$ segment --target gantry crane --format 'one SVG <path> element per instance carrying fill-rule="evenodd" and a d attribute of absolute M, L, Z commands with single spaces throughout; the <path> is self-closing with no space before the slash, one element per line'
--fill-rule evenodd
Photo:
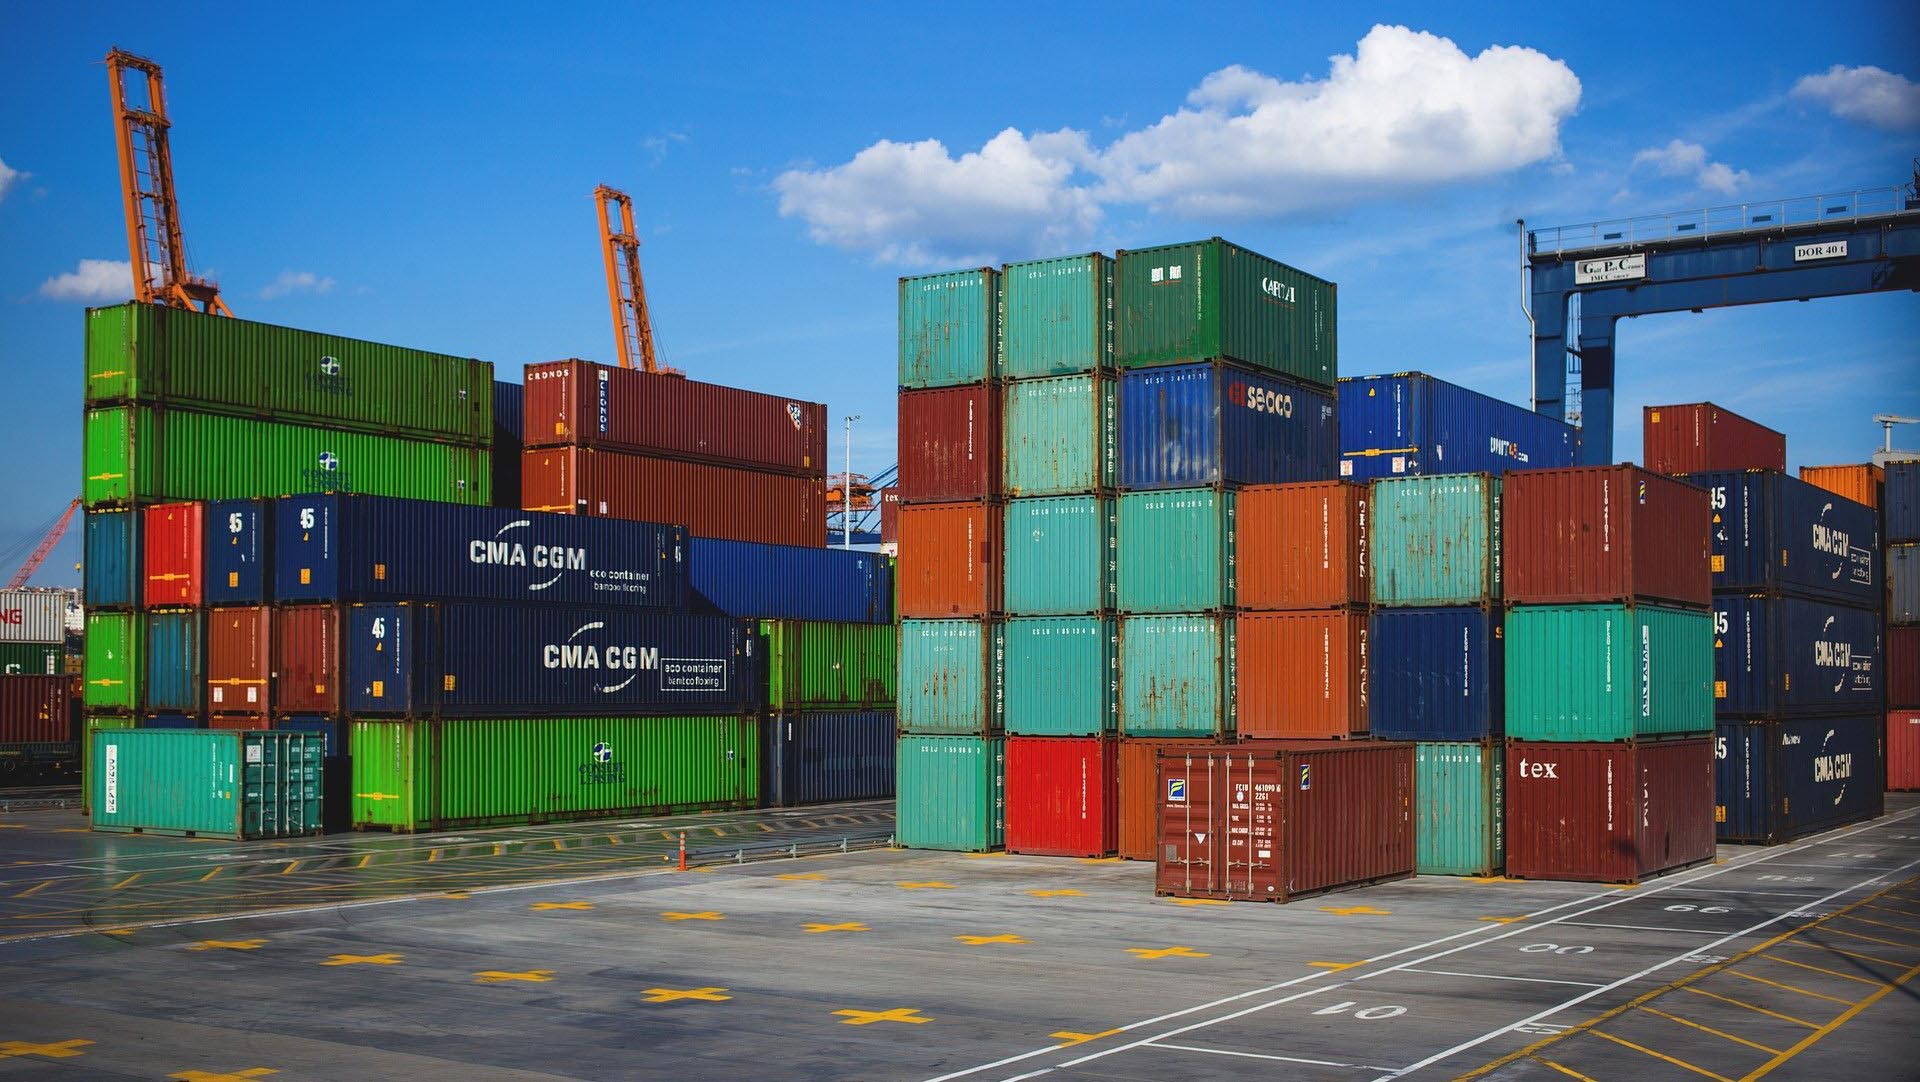
<path fill-rule="evenodd" d="M 81 499 L 75 498 L 69 504 L 64 512 L 44 535 L 36 547 L 8 583 L 6 588 L 10 590 L 21 588 L 32 577 L 69 528 L 73 516 L 81 504 Z"/>
<path fill-rule="evenodd" d="M 622 368 L 640 368 L 649 373 L 680 375 L 679 370 L 659 365 L 639 258 L 640 243 L 634 223 L 632 202 L 628 194 L 601 184 L 594 192 L 600 228 L 611 311 L 616 336 L 619 362 Z"/>
<path fill-rule="evenodd" d="M 107 58 L 135 300 L 228 316 L 233 316 L 213 281 L 193 276 L 189 271 L 171 168 L 169 126 L 160 67 L 156 62 L 113 48 Z M 135 76 L 134 94 L 129 98 L 129 74 Z"/>

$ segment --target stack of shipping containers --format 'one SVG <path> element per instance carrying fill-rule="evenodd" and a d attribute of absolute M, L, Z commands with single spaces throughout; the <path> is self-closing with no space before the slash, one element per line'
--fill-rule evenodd
<path fill-rule="evenodd" d="M 68 671 L 65 660 L 65 593 L 31 589 L 0 591 L 0 674 L 61 674 Z"/>
<path fill-rule="evenodd" d="M 1884 523 L 1887 546 L 1886 563 L 1887 610 L 1886 691 L 1888 701 L 1886 757 L 1888 789 L 1920 790 L 1920 462 L 1891 463 L 1885 467 Z"/>
<path fill-rule="evenodd" d="M 40 590 L 8 590 L 0 593 L 0 781 L 46 779 L 66 773 L 76 764 L 79 721 L 77 678 L 68 674 L 64 661 L 66 593 Z"/>

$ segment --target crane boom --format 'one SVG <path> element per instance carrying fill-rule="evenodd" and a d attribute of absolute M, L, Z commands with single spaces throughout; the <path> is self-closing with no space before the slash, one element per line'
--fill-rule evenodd
<path fill-rule="evenodd" d="M 113 48 L 105 60 L 108 68 L 135 301 L 232 316 L 213 281 L 193 276 L 188 268 L 171 167 L 169 128 L 161 70 L 156 62 Z M 129 74 L 135 77 L 136 96 L 129 96 Z"/>
<path fill-rule="evenodd" d="M 81 500 L 75 497 L 6 586 L 10 590 L 20 588 L 33 576 L 47 556 L 62 538 L 69 527 L 74 514 L 81 504 Z"/>
<path fill-rule="evenodd" d="M 639 258 L 640 243 L 635 229 L 631 199 L 628 194 L 602 184 L 594 190 L 603 248 L 609 298 L 616 337 L 620 365 L 625 368 L 639 367 L 650 373 L 660 373 Z"/>

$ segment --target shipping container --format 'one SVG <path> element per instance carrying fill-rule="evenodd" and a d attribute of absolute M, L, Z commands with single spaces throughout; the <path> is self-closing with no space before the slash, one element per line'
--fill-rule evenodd
<path fill-rule="evenodd" d="M 1255 486 L 1239 490 L 1235 512 L 1238 536 L 1246 538 L 1248 550 L 1236 553 L 1237 606 L 1251 610 L 1317 609 L 1367 605 L 1370 601 L 1370 511 L 1368 486 L 1331 481 Z"/>
<path fill-rule="evenodd" d="M 1000 351 L 1001 373 L 1009 379 L 1032 379 L 1109 369 L 1113 366 L 1114 261 L 1098 252 L 1088 254 L 1005 264 L 1001 273 Z"/>
<path fill-rule="evenodd" d="M 758 625 L 768 686 L 767 704 L 770 709 L 783 712 L 817 709 L 860 707 L 891 707 L 896 699 L 898 631 L 891 625 L 803 621 L 765 620 Z"/>
<path fill-rule="evenodd" d="M 344 631 L 344 609 L 331 605 L 300 605 L 274 608 L 270 632 L 273 662 L 271 697 L 275 714 L 332 714 L 340 711 L 342 699 L 342 638 Z"/>
<path fill-rule="evenodd" d="M 1124 372 L 1120 382 L 1120 486 L 1129 489 L 1172 488 L 1201 485 L 1287 483 L 1334 479 L 1339 448 L 1335 397 L 1330 392 L 1224 364 L 1204 363 Z"/>
<path fill-rule="evenodd" d="M 984 268 L 901 278 L 898 284 L 899 384 L 903 389 L 953 386 L 983 382 L 999 377 L 998 334 L 1000 274 L 991 268 Z"/>
<path fill-rule="evenodd" d="M 1003 657 L 1000 625 L 973 620 L 908 620 L 903 620 L 899 628 L 898 719 L 902 733 L 938 735 L 987 735 L 1002 729 L 1004 704 Z"/>
<path fill-rule="evenodd" d="M 773 713 L 763 725 L 761 802 L 766 807 L 789 807 L 832 802 L 890 798 L 894 795 L 896 719 L 892 711 Z"/>
<path fill-rule="evenodd" d="M 83 815 L 92 816 L 96 801 L 95 792 L 98 779 L 91 765 L 94 761 L 93 746 L 97 734 L 107 731 L 131 729 L 135 724 L 135 719 L 125 716 L 83 714 L 80 754 L 81 780 L 81 810 Z"/>
<path fill-rule="evenodd" d="M 304 423 L 481 445 L 491 438 L 493 365 L 483 361 L 391 346 L 159 305 L 130 303 L 88 310 L 86 332 L 87 404 L 136 403 Z"/>
<path fill-rule="evenodd" d="M 415 721 L 353 719 L 351 736 L 355 828 L 414 832 L 483 825 L 551 822 L 756 806 L 761 784 L 761 736 L 756 718 L 727 716 L 649 717 L 552 717 L 543 714 L 536 717 Z"/>
<path fill-rule="evenodd" d="M 1920 626 L 1895 626 L 1888 628 L 1886 644 L 1886 699 L 1889 706 L 1903 708 L 1920 706 Z"/>
<path fill-rule="evenodd" d="M 87 616 L 84 643 L 83 704 L 88 711 L 104 713 L 132 713 L 140 707 L 142 700 L 140 683 L 143 675 L 140 653 L 145 637 L 143 617 L 139 614 L 91 612 Z"/>
<path fill-rule="evenodd" d="M 1118 366 L 1129 368 L 1228 359 L 1331 389 L 1337 380 L 1336 285 L 1214 237 L 1205 241 L 1117 252 L 1116 277 L 1117 318 L 1115 352 Z"/>
<path fill-rule="evenodd" d="M 1716 855 L 1713 806 L 1715 764 L 1712 740 L 1704 738 L 1616 743 L 1544 743 L 1509 741 L 1505 752 L 1507 875 L 1517 878 L 1634 883 L 1654 874 L 1710 860 Z"/>
<path fill-rule="evenodd" d="M 1920 624 L 1920 544 L 1888 545 L 1886 563 L 1886 620 L 1894 624 Z"/>
<path fill-rule="evenodd" d="M 1241 739 L 1339 739 L 1366 735 L 1369 727 L 1369 635 L 1367 614 L 1349 608 L 1317 611 L 1242 613 L 1235 618 L 1238 706 L 1238 734 Z"/>
<path fill-rule="evenodd" d="M 1116 482 L 1118 451 L 1117 383 L 1109 378 L 1083 375 L 1015 381 L 1004 387 L 1002 468 L 1005 492 L 1015 496 L 1078 494 L 1111 489 Z M 920 430 L 907 428 L 903 414 L 902 432 Z"/>
<path fill-rule="evenodd" d="M 1436 474 L 1485 473 L 1497 476 L 1511 469 L 1569 467 L 1578 464 L 1579 429 L 1556 418 L 1417 372 L 1342 378 L 1339 382 L 1340 477 L 1358 480 Z"/>
<path fill-rule="evenodd" d="M 755 543 L 695 537 L 689 541 L 687 567 L 693 609 L 737 617 L 892 624 L 895 560 L 881 553 L 841 549 Z"/>
<path fill-rule="evenodd" d="M 1378 480 L 1371 485 L 1371 586 L 1374 605 L 1411 607 L 1471 606 L 1496 603 L 1504 593 L 1502 534 L 1510 526 L 1503 522 L 1503 479 L 1482 473 Z"/>
<path fill-rule="evenodd" d="M 1713 620 L 1709 612 L 1645 605 L 1579 605 L 1575 606 L 1515 606 L 1507 611 L 1504 627 L 1506 732 L 1510 738 L 1540 741 L 1618 741 L 1711 731 L 1713 723 Z"/>
<path fill-rule="evenodd" d="M 1783 474 L 1787 466 L 1784 434 L 1710 403 L 1643 406 L 1643 456 L 1647 469 L 1655 473 L 1671 475 L 1716 471 L 1764 470 Z"/>
<path fill-rule="evenodd" d="M 899 614 L 911 618 L 984 617 L 1001 611 L 1002 570 L 999 550 L 1002 542 L 1002 509 L 998 504 L 978 503 L 903 506 L 900 513 L 900 546 L 902 554 L 897 570 Z"/>
<path fill-rule="evenodd" d="M 152 611 L 144 616 L 145 642 L 142 654 L 145 665 L 143 708 L 151 711 L 176 712 L 197 717 L 203 710 L 206 675 L 204 612 L 200 610 Z"/>
<path fill-rule="evenodd" d="M 9 589 L 0 591 L 0 641 L 34 643 L 64 643 L 67 595 L 61 592 L 37 590 Z"/>
<path fill-rule="evenodd" d="M 522 457 L 524 450 L 525 387 L 521 383 L 496 380 L 494 384 L 494 429 L 491 450 L 492 507 L 521 508 L 521 487 Z"/>
<path fill-rule="evenodd" d="M 1829 714 L 1879 714 L 1884 702 L 1880 616 L 1877 611 L 1794 597 L 1726 594 L 1714 597 L 1714 710 L 1718 716 L 1748 718 Z"/>
<path fill-rule="evenodd" d="M 318 735 L 322 738 L 323 756 L 326 760 L 340 760 L 350 753 L 349 736 L 352 723 L 348 719 L 321 716 L 306 715 L 275 720 L 273 728 Z"/>
<path fill-rule="evenodd" d="M 1162 750 L 1173 748 L 1218 748 L 1221 744 L 1212 740 L 1153 739 L 1126 738 L 1118 742 L 1117 795 L 1118 809 L 1117 855 L 1128 860 L 1153 861 L 1156 854 L 1159 805 L 1158 757 Z"/>
<path fill-rule="evenodd" d="M 1120 618 L 1120 731 L 1127 737 L 1221 738 L 1235 733 L 1239 693 L 1234 683 L 1238 667 L 1235 660 L 1235 620 L 1231 617 L 1200 614 L 1129 616 Z"/>
<path fill-rule="evenodd" d="M 1885 540 L 1889 543 L 1907 543 L 1920 542 L 1920 459 L 1885 464 L 1882 503 L 1885 527 Z"/>
<path fill-rule="evenodd" d="M 1415 870 L 1414 745 L 1405 743 L 1281 741 L 1208 749 L 1175 749 L 1161 752 L 1156 894 L 1183 897 L 1285 902 L 1297 897 L 1412 876 Z"/>
<path fill-rule="evenodd" d="M 899 453 L 897 486 L 903 503 L 934 503 L 992 499 L 1002 494 L 1001 464 L 1002 400 L 998 386 L 979 384 L 900 393 L 898 400 Z"/>
<path fill-rule="evenodd" d="M 905 848 L 975 852 L 998 850 L 1005 842 L 1004 760 L 1006 740 L 998 737 L 901 735 L 896 741 L 897 843 Z"/>
<path fill-rule="evenodd" d="M 205 727 L 212 730 L 225 731 L 264 731 L 277 728 L 267 717 L 232 715 L 214 715 L 208 717 Z"/>
<path fill-rule="evenodd" d="M 1882 589 L 1876 573 L 1878 529 L 1874 510 L 1783 474 L 1749 471 L 1689 474 L 1687 480 L 1708 492 L 1710 508 L 1710 564 L 1713 591 L 1778 591 L 1830 598 L 1852 605 L 1878 606 Z"/>
<path fill-rule="evenodd" d="M 880 536 L 883 545 L 897 545 L 898 537 L 898 517 L 900 505 L 898 485 L 884 488 L 879 491 L 880 515 Z"/>
<path fill-rule="evenodd" d="M 278 719 L 272 723 L 271 728 L 316 735 L 321 739 L 323 751 L 322 770 L 322 807 L 324 828 L 326 833 L 341 833 L 352 829 L 353 805 L 352 770 L 347 733 L 351 723 L 343 718 L 302 716 Z M 224 720 L 252 721 L 251 717 Z"/>
<path fill-rule="evenodd" d="M 1416 866 L 1417 873 L 1484 877 L 1498 875 L 1505 865 L 1504 808 L 1504 757 L 1502 744 L 1495 739 L 1470 742 L 1420 742 L 1415 750 Z"/>
<path fill-rule="evenodd" d="M 1920 709 L 1897 709 L 1886 714 L 1885 765 L 1886 789 L 1890 791 L 1920 791 Z"/>
<path fill-rule="evenodd" d="M 1879 508 L 1884 475 L 1881 466 L 1869 463 L 1829 466 L 1802 466 L 1798 477 L 1803 481 L 1871 508 Z"/>
<path fill-rule="evenodd" d="M 1004 726 L 1009 735 L 1038 736 L 1096 736 L 1115 732 L 1118 724 L 1118 635 L 1115 620 L 1104 616 L 1016 617 L 1001 625 L 1004 644 Z"/>
<path fill-rule="evenodd" d="M 76 738 L 76 706 L 75 683 L 70 676 L 39 674 L 0 675 L 0 745 L 73 742 Z M 4 773 L 4 765 L 0 765 L 0 773 Z"/>
<path fill-rule="evenodd" d="M 1665 601 L 1705 608 L 1711 597 L 1709 495 L 1699 487 L 1626 465 L 1555 470 L 1517 471 L 1505 479 L 1504 542 L 1507 599 L 1517 604 L 1569 604 L 1637 599 Z M 1385 574 L 1376 559 L 1376 583 Z"/>
<path fill-rule="evenodd" d="M 1103 612 L 1114 608 L 1114 500 L 1090 495 L 1027 498 L 1009 501 L 1003 508 L 1004 610 L 1012 615 L 1065 615 Z"/>
<path fill-rule="evenodd" d="M 274 654 L 271 648 L 273 611 L 265 606 L 215 608 L 207 612 L 207 708 L 210 714 L 267 717 L 271 712 L 271 681 Z"/>
<path fill-rule="evenodd" d="M 200 716 L 178 713 L 154 713 L 141 716 L 135 727 L 142 729 L 204 729 L 208 727 L 204 718 Z"/>
<path fill-rule="evenodd" d="M 90 509 L 84 513 L 83 566 L 83 601 L 88 610 L 120 610 L 137 608 L 141 601 L 144 585 L 141 569 L 140 510 Z"/>
<path fill-rule="evenodd" d="M 1370 729 L 1374 736 L 1386 739 L 1457 742 L 1497 738 L 1504 735 L 1504 611 L 1497 606 L 1378 610 L 1370 618 Z"/>
<path fill-rule="evenodd" d="M 61 674 L 67 672 L 64 648 L 61 644 L 19 643 L 0 641 L 0 674 Z"/>
<path fill-rule="evenodd" d="M 1201 488 L 1125 493 L 1117 500 L 1116 552 L 1116 606 L 1122 612 L 1153 613 L 1201 612 L 1232 608 L 1237 604 L 1237 493 L 1231 490 Z"/>
<path fill-rule="evenodd" d="M 144 583 L 142 601 L 145 607 L 196 607 L 203 603 L 205 573 L 205 504 L 189 502 L 152 505 L 144 509 L 142 526 Z"/>
<path fill-rule="evenodd" d="M 210 606 L 257 605 L 271 600 L 269 535 L 272 529 L 271 503 L 263 499 L 214 501 L 206 505 L 205 562 L 205 603 Z"/>
<path fill-rule="evenodd" d="M 1882 777 L 1882 723 L 1879 715 L 1763 721 L 1721 721 L 1716 730 L 1716 794 L 1715 819 L 1719 841 L 1749 844 L 1778 844 L 1819 831 L 1878 817 L 1885 810 Z"/>
<path fill-rule="evenodd" d="M 1117 845 L 1117 741 L 1104 737 L 1009 737 L 1005 743 L 1005 847 L 1010 853 L 1097 858 L 1112 855 Z"/>
<path fill-rule="evenodd" d="M 92 825 L 94 830 L 250 840 L 314 835 L 322 831 L 322 749 L 319 737 L 295 732 L 237 732 L 179 729 L 102 730 L 94 735 L 90 766 L 97 780 Z"/>
<path fill-rule="evenodd" d="M 523 457 L 522 500 L 527 510 L 681 525 L 693 536 L 816 547 L 824 544 L 826 507 L 822 480 L 590 449 L 528 450 Z"/>

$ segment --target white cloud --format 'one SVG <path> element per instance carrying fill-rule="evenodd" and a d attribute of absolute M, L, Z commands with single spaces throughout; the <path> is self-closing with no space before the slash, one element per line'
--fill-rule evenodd
<path fill-rule="evenodd" d="M 1834 64 L 1826 73 L 1802 77 L 1791 90 L 1794 97 L 1819 104 L 1840 117 L 1888 129 L 1920 128 L 1920 84 L 1901 75 L 1873 66 L 1848 67 Z"/>
<path fill-rule="evenodd" d="M 1730 196 L 1752 179 L 1747 170 L 1735 170 L 1723 163 L 1709 160 L 1708 153 L 1702 145 L 1675 139 L 1663 147 L 1646 148 L 1638 152 L 1633 159 L 1633 166 L 1649 165 L 1663 176 L 1690 178 L 1702 189 Z"/>
<path fill-rule="evenodd" d="M 0 199 L 4 199 L 7 193 L 12 186 L 32 175 L 12 168 L 0 159 Z"/>
<path fill-rule="evenodd" d="M 672 145 L 686 143 L 689 137 L 683 132 L 668 132 L 644 138 L 641 143 L 642 148 L 650 152 L 653 165 L 659 165 L 664 159 Z"/>
<path fill-rule="evenodd" d="M 114 302 L 126 300 L 132 295 L 132 272 L 130 261 L 80 259 L 75 270 L 54 276 L 43 283 L 38 291 L 41 296 L 54 300 L 89 302 Z"/>
<path fill-rule="evenodd" d="M 260 290 L 258 295 L 262 299 L 274 299 L 296 293 L 326 294 L 336 285 L 334 278 L 319 276 L 312 272 L 285 270 L 274 281 Z"/>

